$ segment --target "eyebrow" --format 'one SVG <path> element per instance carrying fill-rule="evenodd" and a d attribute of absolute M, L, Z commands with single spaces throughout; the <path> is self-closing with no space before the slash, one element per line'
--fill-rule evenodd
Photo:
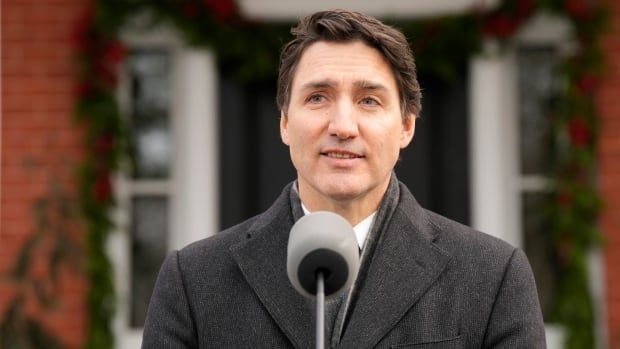
<path fill-rule="evenodd" d="M 326 80 L 312 81 L 306 83 L 301 86 L 301 90 L 321 89 L 326 88 L 334 88 L 337 84 L 334 80 L 328 79 L 324 79 Z M 380 83 L 367 80 L 359 80 L 354 83 L 355 87 L 359 89 L 366 90 L 374 90 L 387 91 L 388 89 L 387 87 Z"/>
<path fill-rule="evenodd" d="M 311 90 L 315 89 L 332 88 L 336 86 L 336 82 L 330 79 L 324 79 L 326 80 L 312 81 L 306 83 L 301 86 L 301 90 Z"/>
<path fill-rule="evenodd" d="M 387 91 L 388 89 L 387 87 L 380 83 L 366 80 L 362 80 L 360 81 L 356 81 L 355 84 L 356 87 L 363 90 L 374 90 Z"/>

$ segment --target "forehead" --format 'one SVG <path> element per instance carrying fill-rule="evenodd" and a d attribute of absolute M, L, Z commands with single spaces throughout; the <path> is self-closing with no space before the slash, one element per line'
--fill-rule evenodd
<path fill-rule="evenodd" d="M 292 87 L 293 91 L 312 82 L 329 80 L 340 86 L 357 84 L 361 81 L 380 84 L 396 93 L 396 82 L 390 65 L 378 50 L 360 41 L 344 42 L 346 43 L 320 41 L 312 44 L 305 49 L 298 64 L 293 80 Z"/>

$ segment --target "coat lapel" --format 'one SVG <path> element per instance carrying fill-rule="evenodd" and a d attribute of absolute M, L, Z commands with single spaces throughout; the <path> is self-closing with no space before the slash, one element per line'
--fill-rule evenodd
<path fill-rule="evenodd" d="M 290 229 L 294 223 L 291 211 L 289 186 L 281 195 L 271 208 L 261 216 L 248 234 L 248 239 L 232 247 L 230 251 L 245 278 L 276 323 L 294 345 L 298 348 L 308 348 L 314 345 L 314 309 L 313 302 L 304 298 L 291 285 L 286 272 L 286 254 Z"/>
<path fill-rule="evenodd" d="M 433 230 L 424 211 L 405 187 L 401 185 L 401 202 L 394 214 L 388 228 L 383 232 L 369 268 L 367 276 L 359 292 L 358 299 L 351 311 L 351 316 L 340 343 L 342 348 L 372 348 L 387 334 L 428 289 L 446 267 L 450 258 L 446 253 L 433 245 Z"/>

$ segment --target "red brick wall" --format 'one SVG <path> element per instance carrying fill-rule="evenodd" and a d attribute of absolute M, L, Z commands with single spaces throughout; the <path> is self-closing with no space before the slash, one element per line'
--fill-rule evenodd
<path fill-rule="evenodd" d="M 611 21 L 609 30 L 602 43 L 606 56 L 607 71 L 598 98 L 598 104 L 601 117 L 601 130 L 598 156 L 599 160 L 599 182 L 600 192 L 605 203 L 605 207 L 600 220 L 600 225 L 605 237 L 605 269 L 607 318 L 611 345 L 612 349 L 620 348 L 620 1 L 608 1 L 608 5 L 611 10 Z"/>
<path fill-rule="evenodd" d="M 26 311 L 38 317 L 46 329 L 51 332 L 70 348 L 80 348 L 86 339 L 87 323 L 85 300 L 86 281 L 79 273 L 63 267 L 60 277 L 58 305 L 51 310 L 45 312 L 32 296 L 32 290 L 24 289 L 23 285 L 7 279 L 7 273 L 24 243 L 37 230 L 33 214 L 33 205 L 37 200 L 48 196 L 52 185 L 57 185 L 70 195 L 75 195 L 75 167 L 82 155 L 80 130 L 73 121 L 74 93 L 74 65 L 71 38 L 75 23 L 84 11 L 87 1 L 83 0 L 3 0 L 1 17 L 2 29 L 2 108 L 1 197 L 0 274 L 0 319 L 4 317 L 9 304 L 17 292 L 25 292 L 28 299 Z M 44 253 L 39 253 L 30 272 L 31 276 L 45 279 L 49 274 L 49 264 Z M 73 227 L 69 229 L 80 241 L 81 229 Z M 50 248 L 51 237 L 40 246 L 42 251 Z"/>

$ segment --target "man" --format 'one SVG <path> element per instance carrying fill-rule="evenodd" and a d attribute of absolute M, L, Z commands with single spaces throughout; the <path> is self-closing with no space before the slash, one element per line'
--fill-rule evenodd
<path fill-rule="evenodd" d="M 396 179 L 393 170 L 400 151 L 412 141 L 421 98 L 413 57 L 405 37 L 398 31 L 362 14 L 338 10 L 316 13 L 303 19 L 292 31 L 295 38 L 283 48 L 278 83 L 278 105 L 281 111 L 280 127 L 282 140 L 290 149 L 291 159 L 298 173 L 297 181 L 287 186 L 269 210 L 211 238 L 200 241 L 168 256 L 163 265 L 149 306 L 143 341 L 144 348 L 308 348 L 314 346 L 314 304 L 293 290 L 286 273 L 286 250 L 289 232 L 294 222 L 308 212 L 326 210 L 340 214 L 354 226 L 361 251 L 361 266 L 353 287 L 327 303 L 326 334 L 328 346 L 343 348 L 545 348 L 544 328 L 532 273 L 524 253 L 499 240 L 422 209 L 406 187 Z"/>

